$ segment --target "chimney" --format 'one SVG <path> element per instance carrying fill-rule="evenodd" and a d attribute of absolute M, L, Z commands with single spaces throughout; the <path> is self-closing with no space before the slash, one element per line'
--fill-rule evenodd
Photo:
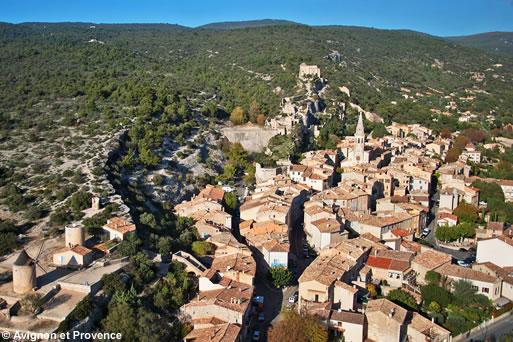
<path fill-rule="evenodd" d="M 393 309 L 390 309 L 388 317 L 389 316 L 391 318 L 394 316 L 395 312 L 395 308 L 391 308 Z"/>

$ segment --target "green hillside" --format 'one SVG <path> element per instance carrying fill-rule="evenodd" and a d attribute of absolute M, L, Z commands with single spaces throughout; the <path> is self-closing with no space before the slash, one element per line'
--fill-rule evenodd
<path fill-rule="evenodd" d="M 448 40 L 465 46 L 478 48 L 489 52 L 506 54 L 513 55 L 513 32 L 489 32 L 480 34 L 464 36 L 450 37 L 447 38 Z"/>
<path fill-rule="evenodd" d="M 491 113 L 497 118 L 496 125 L 513 121 L 513 102 L 512 85 L 513 59 L 464 47 L 433 37 L 412 32 L 346 27 L 311 27 L 300 25 L 275 26 L 221 31 L 189 28 L 173 25 L 117 25 L 64 23 L 60 24 L 17 24 L 0 24 L 0 57 L 3 66 L 0 70 L 0 106 L 3 115 L 2 128 L 7 129 L 21 119 L 25 121 L 38 118 L 40 101 L 57 106 L 56 99 L 73 99 L 78 111 L 86 117 L 91 109 L 107 105 L 115 112 L 124 107 L 139 105 L 143 98 L 153 93 L 179 91 L 185 95 L 204 94 L 215 95 L 219 105 L 229 112 L 238 104 L 247 109 L 254 99 L 268 115 L 276 115 L 280 98 L 294 94 L 299 63 L 318 64 L 329 83 L 328 99 L 341 100 L 338 86 L 346 85 L 351 91 L 351 101 L 379 114 L 388 121 L 423 122 L 436 128 L 450 124 L 456 128 L 457 110 L 450 116 L 434 117 L 433 110 L 445 111 L 449 101 L 457 102 L 458 110 L 487 115 Z M 336 63 L 323 57 L 335 50 L 341 54 L 341 63 Z M 405 99 L 405 91 L 409 91 L 411 98 Z M 459 100 L 471 95 L 473 100 Z M 93 117 L 104 114 L 100 110 Z M 278 86 L 282 93 L 275 92 Z"/>

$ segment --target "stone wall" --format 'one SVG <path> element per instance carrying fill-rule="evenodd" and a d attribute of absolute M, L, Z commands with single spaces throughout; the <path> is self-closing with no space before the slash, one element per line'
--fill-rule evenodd
<path fill-rule="evenodd" d="M 260 163 L 256 163 L 256 169 L 255 173 L 256 183 L 258 184 L 266 181 L 272 178 L 281 173 L 281 167 L 271 168 L 263 168 Z"/>
<path fill-rule="evenodd" d="M 265 149 L 270 139 L 274 136 L 279 134 L 279 130 L 275 129 L 261 127 L 253 125 L 246 125 L 242 126 L 229 127 L 222 129 L 223 135 L 232 143 L 238 142 L 242 145 L 244 149 L 250 152 L 260 152 Z"/>

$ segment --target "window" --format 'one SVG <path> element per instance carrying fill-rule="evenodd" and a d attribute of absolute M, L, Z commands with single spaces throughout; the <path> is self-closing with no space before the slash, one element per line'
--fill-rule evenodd
<path fill-rule="evenodd" d="M 317 302 L 319 301 L 319 295 L 317 294 L 316 293 L 314 301 Z"/>
<path fill-rule="evenodd" d="M 478 290 L 479 290 L 478 286 L 472 285 L 471 287 L 472 289 L 477 291 Z"/>
<path fill-rule="evenodd" d="M 483 293 L 489 293 L 489 288 L 483 287 L 482 290 Z"/>

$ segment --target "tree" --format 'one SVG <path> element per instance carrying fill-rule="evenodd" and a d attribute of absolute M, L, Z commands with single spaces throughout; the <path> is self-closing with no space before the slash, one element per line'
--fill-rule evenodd
<path fill-rule="evenodd" d="M 288 285 L 292 280 L 293 278 L 292 274 L 287 268 L 279 266 L 281 267 L 271 267 L 269 270 L 269 275 L 273 283 L 276 288 L 281 288 Z"/>
<path fill-rule="evenodd" d="M 156 219 L 154 215 L 148 212 L 145 212 L 140 215 L 140 222 L 145 225 L 150 226 L 148 227 L 155 228 L 157 224 L 157 223 Z"/>
<path fill-rule="evenodd" d="M 258 104 L 255 100 L 253 100 L 250 105 L 249 110 L 249 120 L 253 123 L 257 123 L 258 116 L 261 115 L 261 110 Z"/>
<path fill-rule="evenodd" d="M 126 289 L 126 285 L 123 281 L 119 273 L 113 273 L 111 274 L 106 274 L 102 276 L 101 281 L 102 285 L 102 289 L 106 295 L 112 295 L 117 291 L 125 291 Z"/>
<path fill-rule="evenodd" d="M 451 131 L 447 128 L 443 128 L 440 133 L 441 138 L 446 139 L 451 137 Z"/>
<path fill-rule="evenodd" d="M 256 118 L 256 122 L 259 126 L 263 127 L 265 124 L 267 118 L 266 117 L 264 114 L 259 114 Z"/>
<path fill-rule="evenodd" d="M 452 294 L 447 290 L 439 286 L 430 284 L 431 285 L 426 285 L 421 287 L 421 295 L 424 305 L 428 305 L 433 301 L 438 303 L 442 308 L 446 308 L 450 304 L 452 300 Z"/>
<path fill-rule="evenodd" d="M 244 111 L 242 107 L 238 106 L 236 107 L 235 107 L 231 113 L 230 117 L 230 121 L 235 125 L 241 125 L 245 123 L 246 121 L 246 119 Z"/>
<path fill-rule="evenodd" d="M 417 304 L 415 298 L 409 293 L 400 289 L 395 289 L 391 291 L 388 293 L 387 298 L 397 304 L 398 304 L 407 309 L 415 311 L 417 310 Z"/>
<path fill-rule="evenodd" d="M 20 302 L 21 310 L 25 312 L 33 314 L 38 312 L 41 307 L 42 307 L 43 303 L 42 297 L 41 294 L 35 293 L 31 294 L 28 294 L 24 297 L 22 298 Z"/>
<path fill-rule="evenodd" d="M 389 133 L 386 128 L 385 125 L 381 124 L 376 124 L 378 125 L 375 125 L 372 131 L 372 137 L 375 138 L 381 138 L 388 134 L 390 134 Z"/>
<path fill-rule="evenodd" d="M 274 324 L 269 331 L 268 340 L 272 342 L 294 341 L 301 342 L 323 342 L 328 341 L 328 333 L 325 327 L 313 316 L 305 314 L 300 314 L 294 310 L 288 310 L 283 313 L 283 318 L 278 323 Z"/>
<path fill-rule="evenodd" d="M 135 341 L 139 331 L 137 321 L 136 309 L 127 303 L 125 302 L 112 302 L 109 306 L 108 314 L 102 322 L 103 330 L 112 333 L 121 333 L 122 335 L 121 341 Z"/>
<path fill-rule="evenodd" d="M 76 212 L 89 208 L 91 204 L 91 201 L 92 195 L 88 192 L 84 190 L 80 190 L 71 196 L 70 203 L 70 205 L 73 211 Z"/>
<path fill-rule="evenodd" d="M 207 241 L 194 241 L 192 244 L 191 249 L 194 254 L 200 257 L 203 256 L 207 255 L 211 255 L 214 253 L 215 249 L 215 245 Z"/>
<path fill-rule="evenodd" d="M 238 203 L 238 199 L 235 193 L 233 192 L 225 192 L 223 199 L 223 201 L 225 205 L 230 212 L 233 212 L 237 207 Z"/>
<path fill-rule="evenodd" d="M 173 240 L 172 238 L 167 236 L 162 236 L 164 237 L 160 237 L 158 243 L 158 249 L 160 254 L 164 255 L 168 255 L 172 252 Z"/>
<path fill-rule="evenodd" d="M 475 223 L 479 221 L 479 209 L 473 205 L 467 203 L 463 201 L 462 201 L 453 212 L 459 219 L 459 220 L 464 222 Z"/>
<path fill-rule="evenodd" d="M 431 271 L 427 271 L 425 277 L 425 281 L 429 284 L 434 285 L 438 285 L 440 284 L 441 276 L 438 272 L 430 270 Z"/>
<path fill-rule="evenodd" d="M 117 248 L 117 250 L 121 255 L 126 256 L 133 256 L 137 254 L 139 250 L 139 248 L 142 243 L 143 242 L 139 239 L 133 234 L 130 234 L 127 239 L 122 241 Z"/>
<path fill-rule="evenodd" d="M 368 283 L 366 287 L 369 294 L 370 298 L 376 298 L 378 295 L 378 290 L 376 285 L 371 283 Z"/>
<path fill-rule="evenodd" d="M 142 252 L 138 252 L 138 253 L 130 258 L 132 274 L 133 276 L 133 283 L 140 289 L 146 284 L 153 280 L 155 276 L 154 265 L 152 261 Z"/>

